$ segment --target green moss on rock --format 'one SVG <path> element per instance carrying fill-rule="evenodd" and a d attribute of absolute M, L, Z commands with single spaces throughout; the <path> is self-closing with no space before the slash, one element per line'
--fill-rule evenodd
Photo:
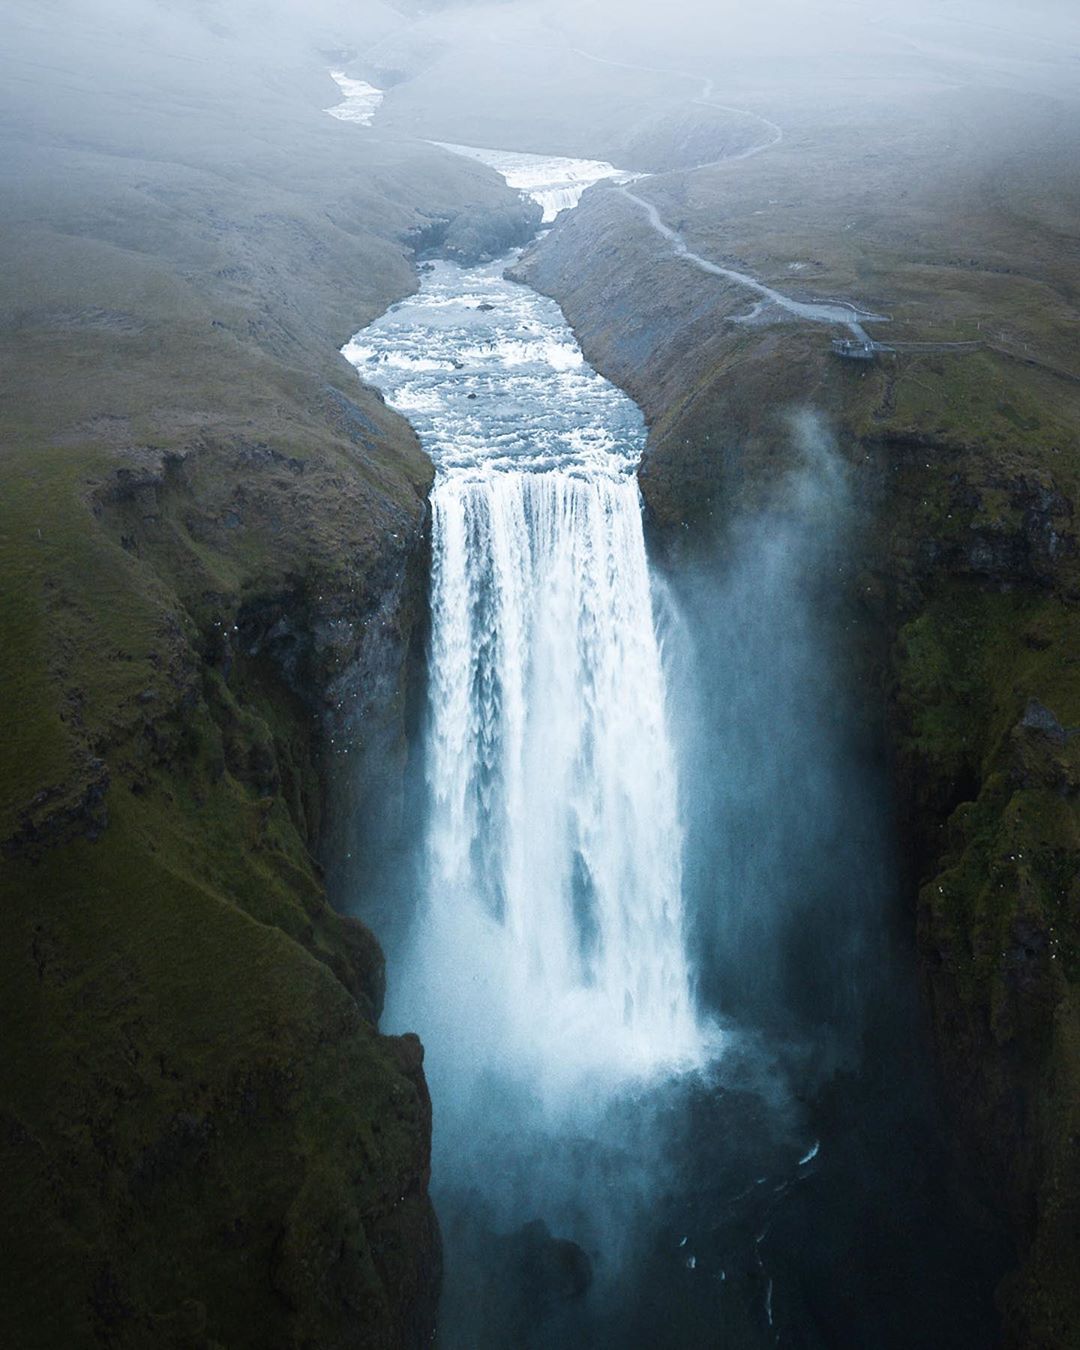
<path fill-rule="evenodd" d="M 20 700 L 3 753 L 3 907 L 9 918 L 0 960 L 6 1052 L 0 1078 L 5 1226 L 3 1342 L 14 1345 L 401 1345 L 421 1342 L 433 1320 L 439 1240 L 426 1191 L 431 1114 L 418 1053 L 376 1032 L 384 982 L 382 954 L 367 929 L 330 909 L 316 856 L 322 808 L 320 707 L 294 689 L 296 673 L 262 636 L 287 611 L 309 675 L 319 669 L 310 589 L 319 585 L 318 550 L 358 551 L 309 513 L 245 544 L 249 563 L 183 540 L 191 493 L 176 473 L 154 476 L 140 517 L 102 490 L 126 471 L 104 456 L 41 448 L 28 454 L 0 511 L 7 572 L 2 659 Z M 289 544 L 276 561 L 285 597 L 262 605 L 252 585 L 276 583 L 266 549 Z M 259 497 L 258 475 L 247 476 L 248 500 Z M 311 582 L 284 580 L 310 565 Z M 204 475 L 220 451 L 203 450 Z"/>
<path fill-rule="evenodd" d="M 1072 657 L 1080 642 L 1080 614 L 1056 596 L 989 591 L 975 582 L 953 580 L 900 630 L 896 649 L 894 717 L 898 763 L 921 871 L 918 920 L 925 981 L 945 1078 L 974 1146 L 988 1161 L 1023 1236 L 1024 1264 L 1002 1292 L 1010 1335 L 1019 1345 L 1068 1346 L 1080 1331 L 1080 1300 L 1074 1275 L 1080 1259 L 1075 1213 L 1080 1187 L 1080 1062 L 1074 1054 L 1080 1037 L 1080 817 L 1076 805 L 1080 784 L 1080 689 Z"/>

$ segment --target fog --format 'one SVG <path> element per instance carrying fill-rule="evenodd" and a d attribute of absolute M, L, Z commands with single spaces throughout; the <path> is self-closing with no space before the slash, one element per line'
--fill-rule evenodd
<path fill-rule="evenodd" d="M 373 0 L 216 4 L 161 0 L 6 0 L 3 103 L 8 131 L 74 137 L 99 125 L 121 145 L 146 135 L 139 123 L 170 113 L 175 140 L 198 144 L 198 117 L 217 101 L 235 101 L 267 82 L 282 96 L 312 99 L 317 72 L 330 56 L 351 61 L 359 76 L 379 72 L 440 97 L 448 65 L 459 72 L 455 116 L 501 92 L 537 115 L 546 90 L 571 89 L 564 117 L 590 104 L 579 86 L 601 73 L 588 56 L 652 68 L 633 91 L 638 101 L 685 96 L 671 73 L 722 79 L 728 91 L 748 90 L 783 99 L 805 97 L 826 104 L 886 80 L 917 87 L 948 81 L 1071 95 L 1080 36 L 1080 18 L 1068 0 L 1025 4 L 960 0 L 955 3 L 890 5 L 868 0 L 812 4 L 782 0 L 751 6 L 733 3 L 525 3 L 390 6 Z"/>

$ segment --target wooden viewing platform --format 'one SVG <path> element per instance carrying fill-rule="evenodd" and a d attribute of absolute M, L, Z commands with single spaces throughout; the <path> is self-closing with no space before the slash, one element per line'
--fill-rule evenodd
<path fill-rule="evenodd" d="M 842 359 L 871 363 L 879 353 L 893 354 L 906 352 L 911 353 L 949 352 L 954 353 L 973 352 L 984 348 L 987 344 L 981 341 L 943 342 L 898 342 L 887 344 L 866 340 L 834 338 L 831 343 L 832 353 Z"/>
<path fill-rule="evenodd" d="M 842 359 L 865 362 L 873 362 L 879 348 L 878 344 L 868 341 L 864 342 L 854 339 L 844 339 L 834 338 L 831 343 L 832 353 Z"/>

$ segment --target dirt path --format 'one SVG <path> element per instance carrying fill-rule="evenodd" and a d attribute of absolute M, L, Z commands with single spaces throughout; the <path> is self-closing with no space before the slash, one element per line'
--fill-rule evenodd
<path fill-rule="evenodd" d="M 625 198 L 643 211 L 652 229 L 671 244 L 676 254 L 699 270 L 734 282 L 759 295 L 769 302 L 806 321 L 848 328 L 860 342 L 870 344 L 871 340 L 861 325 L 865 322 L 887 322 L 889 317 L 861 310 L 847 302 L 817 303 L 800 302 L 789 297 L 748 275 L 713 262 L 691 251 L 681 235 L 663 222 L 655 205 L 624 186 L 617 189 Z"/>
<path fill-rule="evenodd" d="M 860 343 L 871 345 L 872 341 L 861 324 L 887 322 L 889 317 L 861 310 L 849 302 L 813 303 L 794 300 L 748 275 L 715 263 L 691 251 L 682 236 L 664 222 L 654 204 L 624 186 L 618 189 L 625 198 L 644 212 L 652 229 L 671 244 L 677 255 L 701 271 L 735 282 L 795 316 L 809 322 L 847 327 Z M 710 107 L 754 119 L 760 123 L 766 134 L 760 142 L 736 154 L 700 164 L 686 173 L 743 160 L 773 147 L 783 139 L 783 130 L 780 125 L 759 114 L 719 102 L 714 97 L 715 81 L 684 70 L 646 66 L 603 58 L 578 47 L 571 47 L 572 53 L 595 63 L 644 73 L 665 74 L 701 83 L 701 94 L 691 101 L 694 105 Z"/>

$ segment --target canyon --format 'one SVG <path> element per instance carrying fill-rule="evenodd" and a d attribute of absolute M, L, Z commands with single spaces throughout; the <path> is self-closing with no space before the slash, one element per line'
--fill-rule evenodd
<path fill-rule="evenodd" d="M 799 1095 L 770 1117 L 749 1050 L 715 1091 L 667 1099 L 695 1158 L 656 1215 L 657 1242 L 638 1264 L 684 1321 L 651 1323 L 644 1303 L 590 1320 L 605 1280 L 568 1208 L 531 1227 L 537 1208 L 445 1233 L 478 1269 L 481 1320 L 543 1343 L 627 1343 L 677 1326 L 685 1344 L 701 1343 L 722 1268 L 731 1345 L 769 1344 L 778 1326 L 814 1345 L 882 1344 L 882 1311 L 921 1302 L 920 1343 L 1070 1347 L 1078 1333 L 1077 758 L 1076 341 L 1075 34 L 1001 33 L 964 5 L 942 18 L 869 13 L 854 63 L 835 33 L 794 24 L 781 61 L 753 29 L 731 48 L 701 20 L 708 63 L 643 6 L 628 6 L 614 50 L 598 16 L 527 4 L 402 14 L 372 3 L 356 21 L 318 15 L 319 34 L 214 30 L 182 7 L 151 34 L 134 75 L 99 14 L 72 17 L 64 42 L 34 5 L 16 5 L 5 97 L 2 306 L 4 793 L 0 830 L 5 903 L 3 1119 L 6 1300 L 0 1322 L 11 1345 L 420 1345 L 478 1316 L 451 1269 L 440 1316 L 443 1242 L 427 1188 L 453 1074 L 426 1079 L 401 925 L 415 897 L 432 627 L 432 505 L 476 521 L 523 507 L 432 495 L 438 469 L 390 394 L 339 355 L 462 266 L 491 279 L 469 322 L 495 323 L 516 291 L 550 310 L 630 420 L 627 501 L 600 514 L 641 521 L 683 779 L 678 822 L 646 810 L 662 841 L 685 829 L 690 945 L 719 954 L 693 991 L 738 1022 L 805 1034 L 820 1062 L 784 1067 Z M 848 304 L 889 321 L 873 334 L 898 348 L 864 367 L 837 359 L 813 310 Z M 590 163 L 538 205 L 462 146 Z M 778 1187 L 766 1244 L 753 1198 L 724 1213 L 683 1203 L 753 1173 Z M 639 1098 L 602 1120 L 600 1157 L 615 1172 L 634 1154 L 602 1152 L 642 1121 Z M 831 1267 L 869 1290 L 892 1259 L 879 1304 L 829 1295 Z M 611 1005 L 616 975 L 597 965 L 591 987 Z M 632 866 L 672 869 L 655 840 Z M 910 1245 L 875 1246 L 893 1214 Z M 518 878 L 551 860 L 521 847 Z M 345 93 L 364 116 L 327 117 Z M 584 511 L 573 475 L 560 501 Z"/>

